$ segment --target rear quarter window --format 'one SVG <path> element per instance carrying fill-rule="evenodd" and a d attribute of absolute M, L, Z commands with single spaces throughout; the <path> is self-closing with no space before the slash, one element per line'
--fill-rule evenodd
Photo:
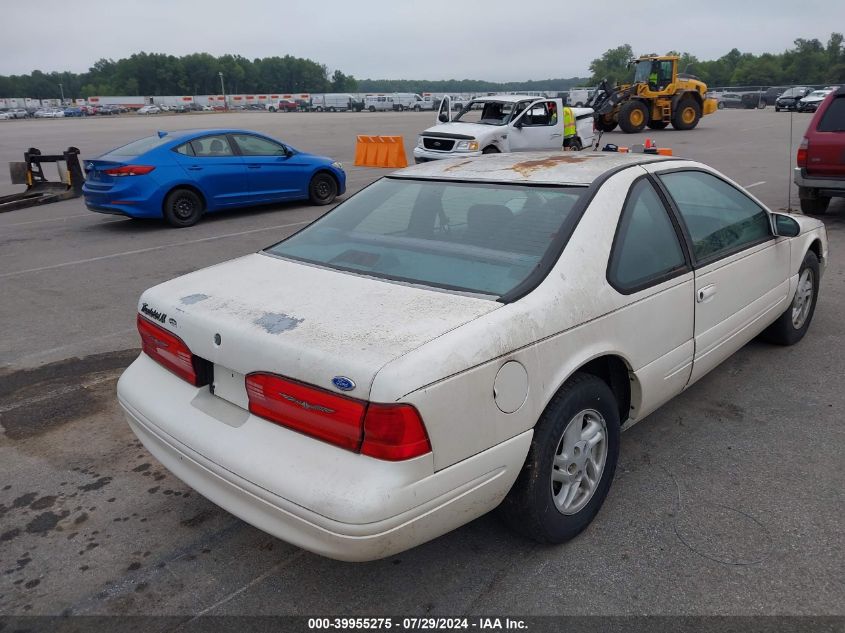
<path fill-rule="evenodd" d="M 840 132 L 845 131 L 845 95 L 838 96 L 831 101 L 822 116 L 817 127 L 817 131 L 822 132 Z"/>

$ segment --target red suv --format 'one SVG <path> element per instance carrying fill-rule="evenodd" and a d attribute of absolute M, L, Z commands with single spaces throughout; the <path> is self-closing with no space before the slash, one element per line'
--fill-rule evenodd
<path fill-rule="evenodd" d="M 825 98 L 819 106 L 807 130 L 797 153 L 797 165 L 794 170 L 794 182 L 798 185 L 801 210 L 809 215 L 826 213 L 831 197 L 845 197 L 845 87 L 839 87 Z"/>

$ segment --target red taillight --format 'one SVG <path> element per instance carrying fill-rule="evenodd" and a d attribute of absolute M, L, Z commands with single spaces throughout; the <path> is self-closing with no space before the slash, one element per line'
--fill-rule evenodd
<path fill-rule="evenodd" d="M 137 320 L 137 327 L 141 338 L 143 352 L 184 380 L 196 386 L 201 386 L 192 352 L 182 340 L 165 329 L 138 315 Z"/>
<path fill-rule="evenodd" d="M 103 174 L 120 177 L 127 176 L 146 175 L 155 169 L 155 166 L 141 165 L 125 165 L 123 166 L 104 170 Z"/>
<path fill-rule="evenodd" d="M 376 458 L 393 461 L 410 459 L 431 452 L 431 446 L 421 417 L 413 406 L 405 404 L 392 404 L 388 405 L 372 403 L 368 405 L 364 421 L 364 436 L 361 453 Z"/>
<path fill-rule="evenodd" d="M 346 449 L 381 459 L 395 461 L 413 458 L 432 451 L 422 419 L 414 407 L 406 404 L 374 404 L 344 396 L 272 374 L 255 373 L 247 376 L 246 381 L 250 412 L 277 424 L 287 427 Z"/>
<path fill-rule="evenodd" d="M 349 398 L 270 374 L 258 373 L 246 376 L 246 385 L 249 401 L 249 411 L 270 421 L 356 452 L 360 447 L 362 432 L 362 423 L 366 406 L 365 402 Z"/>
<path fill-rule="evenodd" d="M 798 167 L 806 168 L 807 164 L 807 160 L 809 145 L 809 141 L 807 137 L 804 137 L 798 149 L 797 154 L 796 161 Z"/>

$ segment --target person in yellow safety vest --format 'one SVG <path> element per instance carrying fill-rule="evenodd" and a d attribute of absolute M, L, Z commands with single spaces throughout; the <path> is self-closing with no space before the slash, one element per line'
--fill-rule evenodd
<path fill-rule="evenodd" d="M 575 117 L 571 107 L 564 107 L 563 122 L 564 120 L 564 138 L 575 136 L 577 132 Z"/>

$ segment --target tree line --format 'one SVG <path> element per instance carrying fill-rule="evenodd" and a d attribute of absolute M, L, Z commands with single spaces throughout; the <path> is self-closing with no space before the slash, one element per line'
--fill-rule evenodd
<path fill-rule="evenodd" d="M 216 57 L 207 53 L 195 53 L 179 57 L 165 54 L 141 52 L 119 60 L 100 59 L 85 73 L 35 71 L 25 75 L 0 76 L 0 96 L 8 97 L 57 98 L 63 93 L 66 98 L 83 98 L 96 95 L 142 95 L 146 96 L 219 94 L 221 90 L 220 73 L 227 93 L 295 92 L 405 92 L 472 93 L 502 91 L 563 91 L 579 85 L 594 85 L 604 78 L 612 82 L 629 82 L 633 71 L 626 66 L 635 55 L 629 43 L 609 50 L 590 64 L 591 77 L 499 82 L 465 79 L 460 80 L 358 79 L 337 69 L 330 75 L 326 66 L 315 61 L 289 55 L 251 59 L 229 54 Z M 771 86 L 797 84 L 825 84 L 845 82 L 845 50 L 842 33 L 833 32 L 825 45 L 817 39 L 795 39 L 793 47 L 781 53 L 744 54 L 736 48 L 716 60 L 700 60 L 691 53 L 671 51 L 667 54 L 680 54 L 680 69 L 696 75 L 710 86 Z"/>
<path fill-rule="evenodd" d="M 765 53 L 758 55 L 741 52 L 736 48 L 716 60 L 703 61 L 686 52 L 668 51 L 666 55 L 680 55 L 679 71 L 696 75 L 710 87 L 729 86 L 773 86 L 803 84 L 813 85 L 845 83 L 845 50 L 842 33 L 833 32 L 825 45 L 817 39 L 795 39 L 793 47 L 779 54 Z M 591 77 L 588 82 L 594 85 L 606 77 L 610 83 L 628 83 L 634 71 L 627 67 L 628 61 L 635 57 L 632 47 L 628 43 L 606 52 L 590 64 Z M 656 53 L 643 53 L 650 56 Z"/>
<path fill-rule="evenodd" d="M 327 67 L 314 61 L 292 56 L 259 58 L 252 60 L 236 55 L 213 56 L 207 53 L 195 53 L 179 57 L 165 54 L 141 52 L 119 60 L 100 59 L 85 73 L 35 71 L 24 75 L 0 76 L 0 97 L 58 98 L 63 93 L 66 98 L 84 98 L 96 95 L 142 95 L 147 96 L 221 94 L 221 72 L 226 93 L 248 93 L 274 91 L 295 92 L 351 92 L 357 89 L 356 79 L 337 69 L 330 77 Z"/>

